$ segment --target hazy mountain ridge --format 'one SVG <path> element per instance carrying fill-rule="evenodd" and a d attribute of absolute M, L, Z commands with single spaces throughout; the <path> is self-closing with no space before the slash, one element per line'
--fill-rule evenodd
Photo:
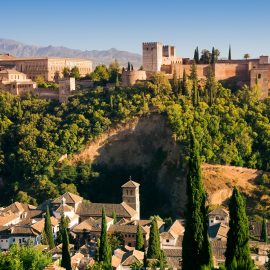
<path fill-rule="evenodd" d="M 132 63 L 135 67 L 140 67 L 142 60 L 140 54 L 133 53 L 126 51 L 121 51 L 114 48 L 107 50 L 97 50 L 85 51 L 74 49 L 67 48 L 62 46 L 58 47 L 52 46 L 38 46 L 25 44 L 17 41 L 6 39 L 0 38 L 0 53 L 9 53 L 16 56 L 20 57 L 35 56 L 44 56 L 67 57 L 71 57 L 91 59 L 93 62 L 93 66 L 96 66 L 98 64 L 104 64 L 108 65 L 116 58 L 121 65 L 127 65 L 128 61 Z"/>

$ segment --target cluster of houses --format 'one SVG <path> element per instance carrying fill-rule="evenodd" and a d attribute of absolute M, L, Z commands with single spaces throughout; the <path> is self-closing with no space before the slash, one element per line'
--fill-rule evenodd
<path fill-rule="evenodd" d="M 92 203 L 77 195 L 68 192 L 57 198 L 49 202 L 50 209 L 52 214 L 51 220 L 54 237 L 57 238 L 60 220 L 62 214 L 68 217 L 71 242 L 70 247 L 72 267 L 77 270 L 82 270 L 93 264 L 97 239 L 100 238 L 102 209 L 104 207 L 106 211 L 107 230 L 109 235 L 114 235 L 121 236 L 121 244 L 113 251 L 112 260 L 113 269 L 121 270 L 132 269 L 132 265 L 144 262 L 144 253 L 135 249 L 137 227 L 141 226 L 146 248 L 147 247 L 150 233 L 151 220 L 140 219 L 140 209 L 139 184 L 130 180 L 122 186 L 122 202 L 118 204 Z M 26 244 L 30 242 L 45 251 L 50 252 L 55 263 L 48 266 L 46 270 L 60 269 L 57 264 L 61 258 L 61 244 L 50 250 L 48 246 L 42 245 L 42 235 L 44 228 L 45 219 L 44 218 L 48 201 L 37 207 L 27 204 L 15 202 L 5 208 L 0 209 L 0 246 L 1 250 L 8 250 L 11 245 L 15 243 L 22 245 Z M 158 219 L 158 226 L 160 234 L 160 241 L 162 250 L 164 251 L 169 269 L 181 269 L 182 253 L 182 241 L 184 233 L 184 220 L 176 220 L 170 225 L 164 223 L 162 219 Z M 229 215 L 228 211 L 222 208 L 217 208 L 209 213 L 209 237 L 211 241 L 215 266 L 224 263 L 229 219 Z M 264 265 L 268 259 L 267 252 L 270 248 L 268 244 L 255 240 L 250 242 L 252 251 L 252 258 L 257 265 Z M 251 223 L 250 232 L 253 239 L 260 239 L 262 226 L 261 222 Z M 267 228 L 270 233 L 270 226 Z"/>

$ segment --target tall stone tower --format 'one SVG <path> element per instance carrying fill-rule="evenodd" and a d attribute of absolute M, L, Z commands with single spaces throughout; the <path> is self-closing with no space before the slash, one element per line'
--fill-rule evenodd
<path fill-rule="evenodd" d="M 59 81 L 59 102 L 67 102 L 68 100 L 68 98 L 71 94 L 71 92 L 76 90 L 75 78 L 71 78 L 73 77 L 69 78 L 64 78 L 60 80 Z"/>
<path fill-rule="evenodd" d="M 140 218 L 140 203 L 139 192 L 139 188 L 140 184 L 135 182 L 130 179 L 128 182 L 123 185 L 122 186 L 122 201 L 124 202 L 134 209 L 137 213 L 138 214 L 137 217 L 138 221 Z"/>
<path fill-rule="evenodd" d="M 142 44 L 143 54 L 143 69 L 147 72 L 157 72 L 161 70 L 162 61 L 163 55 L 163 47 L 162 43 L 158 42 L 146 42 Z"/>

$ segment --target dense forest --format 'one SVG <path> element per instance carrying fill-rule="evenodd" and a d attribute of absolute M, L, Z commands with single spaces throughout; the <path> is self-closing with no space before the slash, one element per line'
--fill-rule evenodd
<path fill-rule="evenodd" d="M 220 83 L 215 81 L 210 71 L 206 82 L 199 81 L 196 76 L 196 66 L 190 76 L 180 81 L 174 76 L 170 83 L 163 74 L 155 74 L 150 81 L 125 88 L 117 86 L 109 90 L 97 83 L 95 87 L 70 98 L 69 102 L 60 104 L 56 101 L 42 100 L 30 94 L 22 97 L 14 96 L 5 92 L 0 92 L 0 174 L 2 194 L 0 203 L 5 205 L 14 200 L 37 204 L 49 198 L 53 198 L 66 191 L 81 193 L 98 174 L 89 163 L 80 163 L 75 166 L 59 164 L 60 157 L 65 154 L 71 155 L 83 148 L 85 144 L 98 136 L 118 123 L 124 123 L 136 117 L 153 113 L 159 113 L 166 116 L 173 132 L 173 138 L 184 147 L 188 147 L 188 132 L 189 126 L 193 126 L 194 132 L 201 146 L 200 152 L 202 160 L 209 163 L 242 166 L 266 170 L 270 169 L 269 159 L 270 143 L 270 98 L 263 101 L 258 100 L 259 91 L 257 87 L 251 89 L 245 86 L 235 92 L 223 87 Z M 105 82 L 98 73 L 98 80 Z"/>

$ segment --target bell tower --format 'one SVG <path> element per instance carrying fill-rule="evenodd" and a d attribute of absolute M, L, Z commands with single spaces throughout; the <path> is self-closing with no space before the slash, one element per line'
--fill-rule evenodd
<path fill-rule="evenodd" d="M 139 221 L 140 218 L 140 203 L 139 192 L 139 188 L 140 184 L 133 181 L 132 181 L 130 177 L 130 180 L 122 186 L 122 201 L 129 205 L 131 207 L 137 212 L 137 217 Z"/>

